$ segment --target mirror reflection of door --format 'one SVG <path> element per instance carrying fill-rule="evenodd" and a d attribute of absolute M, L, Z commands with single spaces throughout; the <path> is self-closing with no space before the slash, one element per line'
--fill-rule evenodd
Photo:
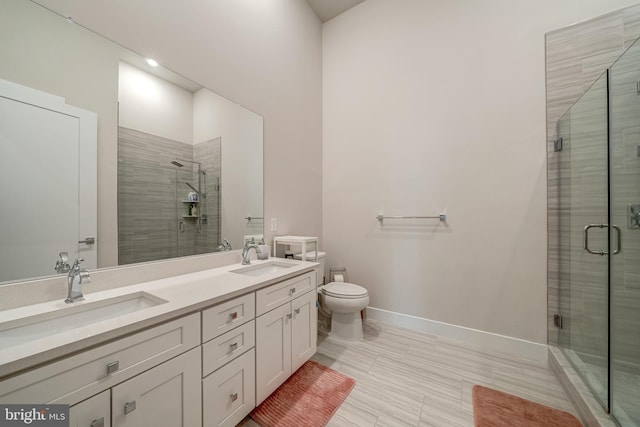
<path fill-rule="evenodd" d="M 79 240 L 95 236 L 96 229 L 95 182 L 96 114 L 67 105 L 61 98 L 8 82 L 0 80 L 0 144 L 3 148 L 3 154 L 0 158 L 0 179 L 3 184 L 0 201 L 0 282 L 13 280 L 35 275 L 53 275 L 59 252 L 67 252 L 72 260 L 79 257 L 85 258 L 85 267 L 95 268 L 97 259 L 95 245 L 79 244 Z M 80 178 L 85 171 L 94 176 L 86 178 L 88 197 L 81 197 Z M 95 186 L 91 192 L 91 182 Z"/>

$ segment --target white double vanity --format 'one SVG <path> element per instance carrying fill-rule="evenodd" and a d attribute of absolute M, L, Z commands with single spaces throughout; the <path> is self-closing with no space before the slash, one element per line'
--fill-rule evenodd
<path fill-rule="evenodd" d="M 86 294 L 84 301 L 68 305 L 58 300 L 0 311 L 0 342 L 10 343 L 0 347 L 0 403 L 37 404 L 70 404 L 71 426 L 136 426 L 235 426 L 316 352 L 317 320 L 316 263 L 270 259 L 265 261 L 253 261 L 249 268 L 237 264 Z"/>

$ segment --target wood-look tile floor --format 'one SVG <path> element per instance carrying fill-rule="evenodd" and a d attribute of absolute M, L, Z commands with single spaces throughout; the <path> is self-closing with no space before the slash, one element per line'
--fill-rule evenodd
<path fill-rule="evenodd" d="M 478 384 L 490 387 L 575 414 L 574 410 L 560 384 L 547 366 L 511 356 L 481 352 L 467 344 L 442 337 L 376 323 L 369 321 L 365 323 L 365 336 L 362 342 L 349 342 L 323 335 L 319 335 L 317 352 L 312 359 L 354 378 L 357 384 L 329 422 L 328 426 L 473 426 L 473 413 L 471 397 L 472 385 Z M 247 427 L 258 426 L 247 417 L 240 425 Z"/>

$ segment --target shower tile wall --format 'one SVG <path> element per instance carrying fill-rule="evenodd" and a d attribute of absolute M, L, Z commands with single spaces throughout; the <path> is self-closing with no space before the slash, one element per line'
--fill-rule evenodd
<path fill-rule="evenodd" d="M 559 225 L 561 220 L 559 177 L 562 172 L 561 156 L 554 152 L 554 141 L 557 137 L 557 123 L 560 118 L 594 82 L 640 35 L 640 5 L 628 8 L 568 27 L 553 31 L 546 35 L 547 130 L 548 174 L 548 340 L 550 344 L 558 345 L 558 332 L 553 323 L 553 315 L 559 312 L 560 267 L 559 244 Z M 640 265 L 640 251 L 626 249 L 624 274 L 633 274 L 636 265 Z M 589 289 L 585 288 L 584 303 L 588 305 L 589 300 L 598 296 L 589 294 Z M 584 272 L 586 278 L 589 272 Z"/>
<path fill-rule="evenodd" d="M 202 169 L 207 173 L 204 177 L 204 190 L 206 196 L 200 204 L 201 214 L 207 214 L 207 224 L 203 224 L 201 231 L 196 237 L 195 247 L 197 253 L 204 253 L 211 252 L 221 241 L 220 231 L 221 227 L 220 205 L 221 149 L 221 137 L 196 144 L 193 148 L 194 158 L 198 161 L 202 163 Z"/>
<path fill-rule="evenodd" d="M 193 159 L 193 146 L 130 129 L 120 127 L 118 146 L 118 213 L 119 265 L 162 259 L 195 253 L 195 221 L 185 221 L 185 232 L 178 235 L 178 208 L 184 207 L 175 201 L 183 200 L 189 188 L 184 185 L 184 191 L 176 192 L 176 184 L 193 180 L 191 164 L 179 169 L 169 163 L 176 159 Z"/>

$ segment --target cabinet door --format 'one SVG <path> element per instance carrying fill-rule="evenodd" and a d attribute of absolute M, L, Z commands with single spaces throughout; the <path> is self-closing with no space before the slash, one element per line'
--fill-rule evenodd
<path fill-rule="evenodd" d="M 70 415 L 69 427 L 111 427 L 111 417 L 110 419 L 111 408 L 110 389 L 75 405 L 70 407 L 69 415 Z"/>
<path fill-rule="evenodd" d="M 114 427 L 168 426 L 172 427 L 201 427 L 201 388 L 200 379 L 201 353 L 200 348 L 196 348 L 164 363 L 117 386 L 112 389 L 112 423 Z"/>
<path fill-rule="evenodd" d="M 258 405 L 289 377 L 291 370 L 291 304 L 287 303 L 261 316 L 256 319 L 256 405 Z"/>
<path fill-rule="evenodd" d="M 233 427 L 254 409 L 255 405 L 255 349 L 251 350 L 214 372 L 202 381 L 203 395 L 203 415 L 205 427 Z"/>
<path fill-rule="evenodd" d="M 291 341 L 292 353 L 292 372 L 294 372 L 315 354 L 316 350 L 317 334 L 317 312 L 316 303 L 317 293 L 312 291 L 292 301 L 292 314 L 293 312 Z"/>

